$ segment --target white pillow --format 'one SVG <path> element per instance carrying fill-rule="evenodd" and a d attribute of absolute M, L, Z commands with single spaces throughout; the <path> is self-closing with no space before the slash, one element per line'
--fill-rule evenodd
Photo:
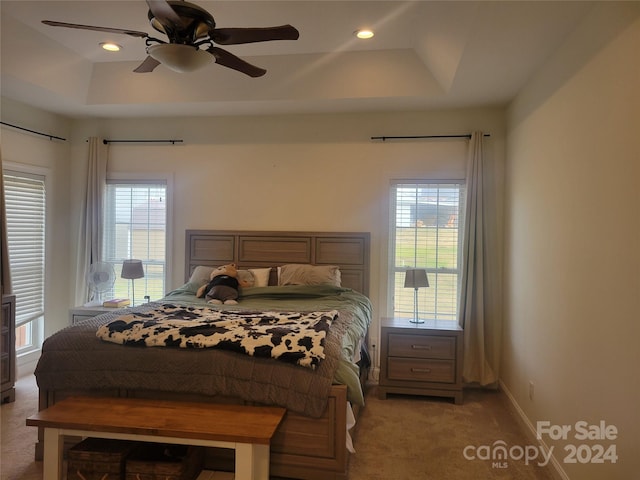
<path fill-rule="evenodd" d="M 254 287 L 265 287 L 269 285 L 269 281 L 271 270 L 270 266 L 267 268 L 261 268 L 249 269 L 254 278 Z"/>

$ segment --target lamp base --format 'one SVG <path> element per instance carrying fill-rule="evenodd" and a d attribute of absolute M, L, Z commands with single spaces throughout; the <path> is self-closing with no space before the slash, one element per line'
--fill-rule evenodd
<path fill-rule="evenodd" d="M 424 320 L 420 320 L 418 317 L 418 290 L 417 286 L 414 290 L 414 315 L 413 319 L 409 320 L 410 323 L 418 324 L 425 323 Z"/>

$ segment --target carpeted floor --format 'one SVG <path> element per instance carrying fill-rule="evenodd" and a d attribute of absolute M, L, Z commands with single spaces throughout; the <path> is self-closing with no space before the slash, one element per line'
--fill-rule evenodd
<path fill-rule="evenodd" d="M 350 458 L 348 480 L 485 480 L 498 479 L 521 480 L 552 480 L 553 476 L 547 468 L 541 468 L 536 465 L 541 457 L 527 463 L 524 458 L 518 459 L 518 453 L 532 444 L 523 433 L 507 408 L 506 399 L 502 393 L 473 390 L 465 391 L 464 405 L 456 405 L 446 399 L 400 396 L 391 396 L 386 400 L 377 399 L 374 386 L 367 394 L 367 404 L 360 417 L 354 440 L 356 451 Z M 25 426 L 25 419 L 37 411 L 37 393 L 33 376 L 26 376 L 17 382 L 16 402 L 1 405 L 1 435 L 0 480 L 42 480 L 42 463 L 33 461 L 34 446 L 37 438 L 37 428 Z M 478 459 L 496 451 L 495 445 L 505 445 L 510 452 L 505 460 Z"/>
<path fill-rule="evenodd" d="M 350 457 L 349 480 L 487 480 L 498 479 L 521 480 L 550 480 L 554 478 L 549 469 L 537 467 L 537 461 L 525 463 L 525 459 L 516 460 L 509 458 L 501 461 L 480 459 L 492 454 L 497 441 L 503 443 L 518 458 L 520 450 L 531 444 L 508 408 L 504 394 L 499 392 L 479 390 L 465 390 L 463 405 L 454 405 L 451 400 L 445 399 L 405 396 L 391 396 L 386 400 L 377 399 L 374 388 L 367 395 L 367 404 L 360 417 L 354 441 L 356 453 Z"/>
<path fill-rule="evenodd" d="M 0 480 L 42 480 L 42 462 L 34 462 L 34 446 L 37 440 L 37 428 L 25 426 L 26 417 L 38 412 L 38 403 L 35 377 L 30 376 L 19 379 L 16 385 L 16 402 L 2 404 L 0 411 L 1 421 Z"/>

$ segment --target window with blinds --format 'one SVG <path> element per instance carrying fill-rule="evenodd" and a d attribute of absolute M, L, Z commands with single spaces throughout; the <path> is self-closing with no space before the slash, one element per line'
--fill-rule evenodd
<path fill-rule="evenodd" d="M 5 170 L 3 174 L 4 178 L 8 247 L 12 285 L 12 291 L 16 297 L 16 349 L 18 353 L 40 348 L 40 331 L 44 314 L 45 268 L 45 211 L 46 201 L 44 176 Z"/>
<path fill-rule="evenodd" d="M 112 264 L 117 275 L 112 290 L 104 294 L 104 298 L 110 297 L 129 298 L 136 304 L 144 303 L 144 296 L 149 296 L 152 301 L 164 296 L 166 276 L 166 229 L 167 217 L 166 199 L 167 187 L 165 181 L 146 182 L 140 181 L 108 180 L 106 188 L 103 247 L 102 260 Z M 129 280 L 121 278 L 122 263 L 126 259 L 139 259 L 143 262 L 144 278 Z M 135 299 L 132 297 L 135 289 Z"/>
<path fill-rule="evenodd" d="M 461 262 L 461 251 L 465 187 L 463 182 L 449 182 L 443 183 L 433 182 L 425 183 L 396 183 L 392 185 L 391 228 L 391 250 L 390 287 L 394 317 L 414 317 L 414 289 L 404 287 L 405 272 L 409 268 L 424 268 L 427 272 L 429 287 L 418 289 L 418 316 L 423 319 L 456 320 Z"/>

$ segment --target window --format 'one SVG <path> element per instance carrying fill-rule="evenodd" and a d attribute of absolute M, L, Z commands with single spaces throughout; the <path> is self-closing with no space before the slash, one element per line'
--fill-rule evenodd
<path fill-rule="evenodd" d="M 112 289 L 103 294 L 103 298 L 112 297 L 130 298 L 136 304 L 142 304 L 146 295 L 152 300 L 164 297 L 166 274 L 166 227 L 167 213 L 166 200 L 167 186 L 165 181 L 147 182 L 136 180 L 131 181 L 121 180 L 108 180 L 106 191 L 104 225 L 104 235 L 102 260 L 112 265 L 116 274 L 116 278 Z M 126 259 L 138 259 L 143 261 L 144 278 L 131 280 L 121 278 L 122 262 Z M 135 289 L 135 298 L 131 289 Z"/>
<path fill-rule="evenodd" d="M 418 289 L 418 310 L 420 318 L 447 320 L 455 320 L 457 312 L 461 261 L 461 251 L 465 188 L 463 182 L 450 182 L 444 183 L 396 183 L 392 186 L 391 227 L 391 247 L 390 290 L 393 315 L 399 317 L 414 317 L 414 289 L 404 288 L 404 275 L 407 268 L 425 268 L 430 287 Z"/>
<path fill-rule="evenodd" d="M 8 248 L 13 292 L 16 296 L 16 353 L 22 354 L 39 349 L 42 339 L 44 309 L 45 233 L 45 177 L 41 175 L 4 170 Z"/>

